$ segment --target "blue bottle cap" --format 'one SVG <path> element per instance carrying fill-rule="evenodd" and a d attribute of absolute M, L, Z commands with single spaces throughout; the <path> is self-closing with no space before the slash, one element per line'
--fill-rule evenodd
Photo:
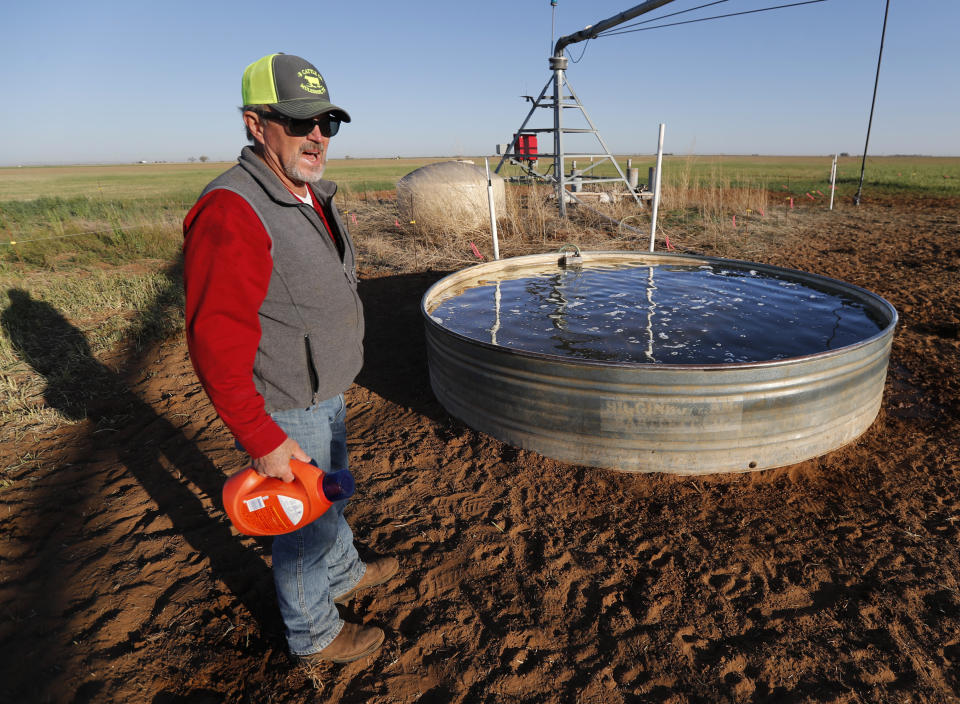
<path fill-rule="evenodd" d="M 339 471 L 325 474 L 322 480 L 321 487 L 324 495 L 328 501 L 333 502 L 338 500 L 347 499 L 353 495 L 355 487 L 355 481 L 349 470 L 345 469 Z"/>

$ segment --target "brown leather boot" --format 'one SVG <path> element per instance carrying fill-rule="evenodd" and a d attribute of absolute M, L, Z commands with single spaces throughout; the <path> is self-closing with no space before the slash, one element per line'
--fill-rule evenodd
<path fill-rule="evenodd" d="M 312 679 L 313 666 L 322 661 L 338 663 L 346 663 L 354 661 L 371 654 L 378 650 L 385 638 L 384 630 L 374 626 L 369 627 L 346 622 L 340 632 L 328 646 L 316 653 L 302 656 L 298 655 L 294 657 Z"/>
<path fill-rule="evenodd" d="M 335 603 L 343 605 L 347 604 L 356 594 L 362 590 L 383 584 L 390 580 L 399 570 L 399 563 L 395 557 L 384 557 L 366 565 L 366 572 L 359 582 L 354 588 L 343 594 L 334 598 Z"/>

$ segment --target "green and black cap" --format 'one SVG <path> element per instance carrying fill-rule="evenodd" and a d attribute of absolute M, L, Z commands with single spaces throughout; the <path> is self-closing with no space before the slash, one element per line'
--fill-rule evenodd
<path fill-rule="evenodd" d="M 244 105 L 268 104 L 278 112 L 291 118 L 309 118 L 325 113 L 335 113 L 342 122 L 350 122 L 351 118 L 345 110 L 331 103 L 325 80 L 312 64 L 297 56 L 279 53 L 266 56 L 249 65 L 244 72 L 242 80 L 242 97 Z"/>

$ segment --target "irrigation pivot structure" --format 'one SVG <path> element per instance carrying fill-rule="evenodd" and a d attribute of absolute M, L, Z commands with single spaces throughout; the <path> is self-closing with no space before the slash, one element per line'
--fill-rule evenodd
<path fill-rule="evenodd" d="M 639 196 L 630 185 L 625 174 L 605 143 L 565 75 L 568 62 L 563 51 L 572 44 L 596 38 L 600 33 L 667 4 L 673 0 L 649 0 L 578 32 L 558 38 L 549 61 L 551 76 L 539 95 L 533 102 L 531 109 L 503 153 L 495 170 L 498 174 L 507 160 L 519 166 L 532 178 L 554 183 L 560 217 L 566 217 L 566 199 L 577 197 L 567 191 L 567 185 L 573 181 L 579 184 L 610 182 L 622 182 L 635 201 L 640 202 Z M 591 153 L 565 153 L 564 134 L 594 134 L 603 152 Z M 590 128 L 564 127 L 563 109 L 575 109 L 581 112 Z M 552 127 L 536 128 L 527 126 L 537 109 L 551 109 L 553 113 Z M 529 140 L 539 134 L 552 135 L 552 153 L 538 153 Z M 608 178 L 589 175 L 592 170 L 609 160 L 619 176 Z M 576 174 L 566 175 L 566 161 L 578 159 L 589 160 L 590 164 Z M 552 169 L 544 173 L 537 172 L 535 166 L 540 156 L 554 159 Z"/>

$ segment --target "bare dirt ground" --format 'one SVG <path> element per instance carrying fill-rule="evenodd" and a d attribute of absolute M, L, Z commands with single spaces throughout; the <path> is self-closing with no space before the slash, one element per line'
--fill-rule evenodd
<path fill-rule="evenodd" d="M 418 305 L 422 292 L 445 272 L 369 273 L 361 283 L 369 320 L 366 367 L 349 393 L 350 452 L 359 490 L 348 512 L 363 554 L 396 554 L 403 571 L 387 585 L 363 594 L 342 611 L 344 618 L 381 625 L 389 635 L 380 652 L 353 664 L 327 667 L 321 692 L 288 663 L 270 575 L 270 543 L 236 535 L 219 507 L 222 481 L 244 463 L 195 380 L 182 338 L 166 341 L 126 364 L 125 370 L 90 360 L 85 380 L 110 391 L 86 419 L 48 436 L 27 432 L 0 449 L 7 484 L 0 491 L 0 702 L 148 702 L 154 704 L 244 702 L 915 702 L 960 702 L 960 210 L 956 201 L 911 200 L 805 213 L 796 232 L 764 248 L 761 261 L 826 274 L 874 290 L 900 311 L 883 409 L 870 430 L 853 445 L 799 465 L 747 474 L 693 478 L 622 474 L 564 464 L 504 445 L 451 419 L 430 393 Z M 37 325 L 59 328 L 63 344 L 82 349 L 79 333 L 53 309 L 36 309 Z M 20 348 L 42 374 L 59 350 L 32 350 L 27 339 Z M 69 389 L 51 383 L 46 400 L 69 411 Z M 723 256 L 724 252 L 686 241 L 687 250 Z"/>

